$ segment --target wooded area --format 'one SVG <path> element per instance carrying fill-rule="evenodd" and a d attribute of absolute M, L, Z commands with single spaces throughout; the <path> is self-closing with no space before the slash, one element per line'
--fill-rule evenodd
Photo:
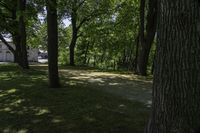
<path fill-rule="evenodd" d="M 141 82 L 148 81 L 148 77 L 153 75 L 152 99 L 151 112 L 149 118 L 142 130 L 146 133 L 200 133 L 200 124 L 199 120 L 200 116 L 200 0 L 177 0 L 173 1 L 165 0 L 0 0 L 0 40 L 5 45 L 14 56 L 16 72 L 21 70 L 22 74 L 22 78 L 36 70 L 43 71 L 42 66 L 33 66 L 29 64 L 27 51 L 29 47 L 36 48 L 44 51 L 48 51 L 48 87 L 59 91 L 63 88 L 70 89 L 68 84 L 72 82 L 70 78 L 70 73 L 65 74 L 68 69 L 62 70 L 63 67 L 70 67 L 69 71 L 73 72 L 73 68 L 86 68 L 104 71 L 121 72 L 125 72 L 134 75 L 144 76 L 145 80 L 142 79 Z M 9 75 L 0 77 L 0 99 L 3 87 L 7 88 L 5 77 L 9 78 Z M 10 40 L 14 44 L 14 48 L 9 44 Z M 8 66 L 14 74 L 13 66 Z M 4 76 L 4 64 L 1 71 Z M 116 85 L 119 86 L 119 80 L 116 80 Z M 122 132 L 117 130 L 112 132 Z M 135 131 L 126 131 L 130 133 Z M 94 76 L 93 78 L 99 78 Z M 124 85 L 123 89 L 126 89 Z"/>

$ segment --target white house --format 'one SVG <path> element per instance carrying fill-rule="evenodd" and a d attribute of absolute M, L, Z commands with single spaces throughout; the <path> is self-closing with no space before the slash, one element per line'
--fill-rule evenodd
<path fill-rule="evenodd" d="M 14 56 L 13 54 L 7 47 L 3 42 L 0 42 L 0 62 L 14 62 Z M 39 50 L 37 49 L 32 49 L 30 48 L 27 50 L 28 54 L 28 60 L 31 62 L 38 62 L 38 54 Z M 11 43 L 13 42 L 9 42 L 10 46 L 12 46 L 15 50 L 15 46 Z"/>

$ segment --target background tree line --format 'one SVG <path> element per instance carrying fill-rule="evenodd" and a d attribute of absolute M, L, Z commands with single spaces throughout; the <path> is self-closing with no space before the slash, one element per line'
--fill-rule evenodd
<path fill-rule="evenodd" d="M 101 69 L 126 70 L 130 70 L 142 75 L 147 75 L 147 70 L 151 70 L 153 62 L 154 52 L 155 47 L 151 50 L 154 41 L 155 29 L 156 26 L 153 29 L 151 25 L 157 25 L 155 19 L 156 15 L 156 11 L 155 2 L 147 2 L 143 4 L 137 0 L 104 0 L 100 1 L 86 0 L 62 0 L 57 1 L 58 15 L 57 13 L 58 30 L 58 44 L 59 48 L 58 53 L 59 57 L 58 60 L 59 64 L 68 65 L 66 64 L 75 65 L 80 65 L 96 67 Z M 31 47 L 39 47 L 47 50 L 47 26 L 48 20 L 46 16 L 47 12 L 46 8 L 47 2 L 38 0 L 20 1 L 14 3 L 10 1 L 1 1 L 1 14 L 2 19 L 1 28 L 1 40 L 6 43 L 4 36 L 9 35 L 12 39 L 16 47 L 16 50 L 10 47 L 15 56 L 16 62 L 24 68 L 28 68 L 27 57 L 23 57 L 27 54 L 25 47 L 28 43 Z M 71 23 L 67 28 L 62 21 L 68 19 Z M 24 58 L 24 62 L 20 59 Z M 18 5 L 22 3 L 22 6 Z"/>

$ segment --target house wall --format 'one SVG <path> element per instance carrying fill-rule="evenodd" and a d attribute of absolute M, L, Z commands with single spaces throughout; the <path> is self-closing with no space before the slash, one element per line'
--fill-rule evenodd
<path fill-rule="evenodd" d="M 4 43 L 0 42 L 0 62 L 14 62 L 14 56 L 13 54 L 7 47 Z M 29 49 L 27 50 L 28 54 L 28 61 L 33 62 L 38 62 L 38 54 L 39 50 L 37 49 Z M 11 43 L 9 43 L 11 47 L 12 46 L 15 50 L 15 46 Z"/>

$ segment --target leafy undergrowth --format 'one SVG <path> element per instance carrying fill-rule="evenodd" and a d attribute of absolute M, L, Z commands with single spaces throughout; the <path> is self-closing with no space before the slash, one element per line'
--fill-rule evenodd
<path fill-rule="evenodd" d="M 146 122 L 148 118 L 149 110 L 144 104 L 139 102 L 126 100 L 116 96 L 90 87 L 82 86 L 73 86 L 67 85 L 57 89 L 52 89 L 48 88 L 47 77 L 46 71 L 40 71 L 40 67 L 33 67 L 29 70 L 23 71 L 13 65 L 2 65 L 0 68 L 0 132 L 5 133 L 16 133 L 21 132 L 26 133 L 142 133 Z"/>

